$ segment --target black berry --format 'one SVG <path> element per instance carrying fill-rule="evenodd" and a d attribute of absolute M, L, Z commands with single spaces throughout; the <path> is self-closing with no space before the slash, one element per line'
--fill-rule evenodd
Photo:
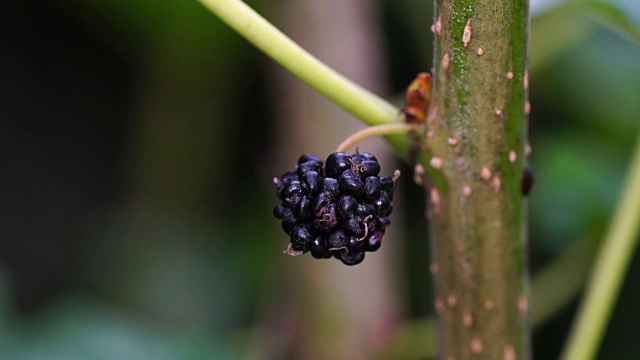
<path fill-rule="evenodd" d="M 313 197 L 317 196 L 320 191 L 321 191 L 323 187 L 324 181 L 317 171 L 306 171 L 302 176 L 302 185 L 306 190 L 309 196 Z"/>
<path fill-rule="evenodd" d="M 327 239 L 327 245 L 330 250 L 335 251 L 339 251 L 346 247 L 349 241 L 349 237 L 342 230 L 338 229 L 329 235 Z"/>
<path fill-rule="evenodd" d="M 390 218 L 389 218 L 385 216 L 379 218 L 379 223 L 385 228 L 390 226 L 391 222 Z"/>
<path fill-rule="evenodd" d="M 377 176 L 380 171 L 380 166 L 376 158 L 372 154 L 368 153 L 359 153 L 352 156 L 352 160 L 359 171 L 363 177 L 373 176 Z"/>
<path fill-rule="evenodd" d="M 339 195 L 339 183 L 337 179 L 328 177 L 324 179 L 323 187 L 323 191 L 327 192 L 327 193 L 335 198 Z"/>
<path fill-rule="evenodd" d="M 338 208 L 340 212 L 340 213 L 343 217 L 347 217 L 353 214 L 354 210 L 356 209 L 358 205 L 357 201 L 355 197 L 351 195 L 344 195 L 339 198 L 338 203 Z"/>
<path fill-rule="evenodd" d="M 370 215 L 375 215 L 376 210 L 374 206 L 369 203 L 362 202 L 357 205 L 356 212 L 356 214 L 364 218 Z"/>
<path fill-rule="evenodd" d="M 376 209 L 378 215 L 380 215 L 384 216 L 389 208 L 390 204 L 390 200 L 387 192 L 385 191 L 381 191 L 379 198 L 375 200 L 373 204 Z"/>
<path fill-rule="evenodd" d="M 305 173 L 309 171 L 313 171 L 317 173 L 322 173 L 323 164 L 322 160 L 314 156 L 309 154 L 305 154 L 300 157 L 298 161 L 297 172 L 300 177 Z"/>
<path fill-rule="evenodd" d="M 323 192 L 315 199 L 313 207 L 313 210 L 316 215 L 316 216 L 320 216 L 323 210 L 327 208 L 333 201 L 332 197 L 327 193 Z"/>
<path fill-rule="evenodd" d="M 280 208 L 276 207 L 273 212 L 277 212 L 281 217 L 281 221 L 282 219 L 283 223 L 288 223 L 292 224 L 296 223 L 298 219 L 296 217 L 292 209 L 288 207 L 284 207 Z"/>
<path fill-rule="evenodd" d="M 383 234 L 382 230 L 375 228 L 370 233 L 365 239 L 364 241 L 365 245 L 365 249 L 366 251 L 370 251 L 372 252 L 377 250 L 381 247 Z"/>
<path fill-rule="evenodd" d="M 274 216 L 278 219 L 282 220 L 284 215 L 283 214 L 286 208 L 283 204 L 279 204 L 274 208 L 273 212 Z"/>
<path fill-rule="evenodd" d="M 291 238 L 291 241 L 297 243 L 304 245 L 308 245 L 311 241 L 313 237 L 310 230 L 308 226 L 304 225 L 296 225 L 290 234 Z"/>
<path fill-rule="evenodd" d="M 370 176 L 365 179 L 365 195 L 367 199 L 372 200 L 378 198 L 379 195 L 381 190 L 381 182 L 379 178 L 375 176 Z"/>
<path fill-rule="evenodd" d="M 340 177 L 339 181 L 340 191 L 349 194 L 360 195 L 364 190 L 364 182 L 359 178 L 354 175 L 351 169 L 344 171 Z"/>
<path fill-rule="evenodd" d="M 298 251 L 307 252 L 309 249 L 309 245 L 307 244 L 303 244 L 295 242 L 292 242 L 291 244 L 291 248 L 296 251 Z"/>
<path fill-rule="evenodd" d="M 336 205 L 332 203 L 322 210 L 314 221 L 314 225 L 316 229 L 322 233 L 327 234 L 334 230 L 338 224 L 338 219 L 336 209 Z"/>
<path fill-rule="evenodd" d="M 364 235 L 364 223 L 362 218 L 357 216 L 353 216 L 355 217 L 350 217 L 343 220 L 342 226 L 346 231 L 359 237 Z"/>
<path fill-rule="evenodd" d="M 336 152 L 331 154 L 326 160 L 326 169 L 325 169 L 327 177 L 336 178 L 345 170 L 351 168 L 351 163 L 349 155 L 345 153 Z"/>
<path fill-rule="evenodd" d="M 304 154 L 300 156 L 298 160 L 298 165 L 300 165 L 307 162 L 312 161 L 320 163 L 322 163 L 322 160 L 319 158 L 313 155 L 309 154 Z"/>
<path fill-rule="evenodd" d="M 282 228 L 289 237 L 290 242 L 287 253 L 294 256 L 307 252 L 317 259 L 335 257 L 347 265 L 355 265 L 362 262 L 367 251 L 372 252 L 380 248 L 385 230 L 391 223 L 389 216 L 393 209 L 393 193 L 396 185 L 393 177 L 379 174 L 380 166 L 375 156 L 365 152 L 349 155 L 345 153 L 336 152 L 328 156 L 324 164 L 321 159 L 309 154 L 302 155 L 298 160 L 295 171 L 289 171 L 274 180 L 276 187 L 276 194 L 280 202 L 273 210 L 274 216 L 281 221 Z"/>
<path fill-rule="evenodd" d="M 358 251 L 360 252 L 345 253 L 341 253 L 338 255 L 340 260 L 346 265 L 352 266 L 361 263 L 364 259 L 365 255 L 364 251 Z"/>
<path fill-rule="evenodd" d="M 365 245 L 364 241 L 352 236 L 352 237 L 349 238 L 349 242 L 347 246 L 347 250 L 351 253 L 358 252 L 363 252 L 364 250 Z"/>
<path fill-rule="evenodd" d="M 297 219 L 302 220 L 306 220 L 312 217 L 312 210 L 313 200 L 307 195 L 303 195 L 298 203 L 294 208 L 294 212 L 293 212 Z"/>
<path fill-rule="evenodd" d="M 317 238 L 313 239 L 310 245 L 310 251 L 312 256 L 317 259 L 330 258 L 331 256 L 331 251 L 326 247 L 322 238 L 320 237 L 315 237 Z"/>
<path fill-rule="evenodd" d="M 377 163 L 378 161 L 376 157 L 373 154 L 365 152 L 360 153 L 360 152 L 355 153 L 357 154 L 352 155 L 352 160 L 357 163 L 361 163 L 364 161 L 373 161 Z"/>
<path fill-rule="evenodd" d="M 388 176 L 380 176 L 379 178 L 381 185 L 381 189 L 388 192 L 392 193 L 394 190 L 395 184 L 392 177 Z"/>
<path fill-rule="evenodd" d="M 295 180 L 290 182 L 282 191 L 282 200 L 290 206 L 295 206 L 300 200 L 302 196 L 303 192 L 302 187 L 300 181 Z"/>
<path fill-rule="evenodd" d="M 294 223 L 290 223 L 282 221 L 281 226 L 283 230 L 286 234 L 290 234 L 293 229 L 294 228 L 296 224 Z"/>

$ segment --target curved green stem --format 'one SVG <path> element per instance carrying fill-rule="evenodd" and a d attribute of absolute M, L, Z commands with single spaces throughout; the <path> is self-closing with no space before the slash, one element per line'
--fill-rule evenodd
<path fill-rule="evenodd" d="M 626 272 L 637 245 L 640 226 L 640 174 L 640 138 L 639 138 L 628 175 L 610 227 L 606 234 L 602 248 L 597 256 L 594 268 L 589 281 L 584 299 L 581 305 L 562 358 L 566 360 L 585 360 L 595 358 L 607 324 L 610 318 Z"/>
<path fill-rule="evenodd" d="M 330 68 L 303 49 L 244 3 L 238 0 L 198 0 L 206 7 L 247 40 L 297 77 L 350 113 L 368 125 L 374 125 L 398 122 L 400 118 L 398 109 L 378 96 L 366 90 Z"/>
<path fill-rule="evenodd" d="M 404 123 L 396 123 L 394 124 L 386 124 L 367 127 L 353 134 L 343 141 L 336 150 L 336 152 L 345 152 L 350 147 L 359 142 L 371 137 L 387 135 L 405 135 L 413 131 L 419 131 L 423 127 Z"/>

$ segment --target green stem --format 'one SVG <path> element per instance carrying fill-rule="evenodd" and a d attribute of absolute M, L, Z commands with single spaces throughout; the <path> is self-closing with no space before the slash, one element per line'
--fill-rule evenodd
<path fill-rule="evenodd" d="M 578 311 L 578 315 L 562 358 L 568 360 L 585 360 L 595 358 L 603 337 L 606 326 L 610 318 L 626 272 L 637 245 L 640 226 L 640 175 L 640 138 L 639 138 L 628 175 L 610 227 L 606 234 L 602 248 L 596 260 L 592 275 L 588 284 L 585 297 Z"/>
<path fill-rule="evenodd" d="M 336 150 L 338 152 L 345 152 L 350 147 L 359 142 L 371 137 L 387 135 L 405 135 L 413 131 L 418 131 L 422 129 L 422 127 L 403 123 L 398 123 L 394 124 L 386 124 L 367 127 L 351 135 L 340 144 Z"/>
<path fill-rule="evenodd" d="M 206 7 L 252 44 L 310 86 L 368 125 L 374 125 L 398 122 L 400 118 L 398 109 L 378 96 L 366 90 L 330 68 L 303 49 L 244 3 L 238 0 L 198 0 Z"/>

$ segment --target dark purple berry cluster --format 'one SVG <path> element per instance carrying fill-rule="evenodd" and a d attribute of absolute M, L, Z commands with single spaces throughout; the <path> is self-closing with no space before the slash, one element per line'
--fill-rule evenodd
<path fill-rule="evenodd" d="M 308 252 L 316 259 L 335 257 L 347 265 L 355 265 L 363 261 L 366 251 L 373 252 L 380 248 L 383 235 L 390 224 L 389 216 L 393 209 L 392 199 L 395 186 L 395 179 L 389 176 L 379 176 L 380 166 L 375 156 L 369 153 L 359 152 L 350 156 L 346 153 L 336 152 L 328 156 L 324 167 L 322 160 L 309 154 L 302 155 L 299 159 L 295 171 L 286 172 L 279 178 L 274 179 L 277 189 L 276 193 L 281 202 L 274 209 L 274 216 L 282 221 L 282 228 L 290 238 L 287 254 L 298 255 Z"/>

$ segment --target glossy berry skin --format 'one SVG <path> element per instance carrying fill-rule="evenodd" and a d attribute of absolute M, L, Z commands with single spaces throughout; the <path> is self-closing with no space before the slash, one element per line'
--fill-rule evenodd
<path fill-rule="evenodd" d="M 381 189 L 389 193 L 393 193 L 395 186 L 395 184 L 392 177 L 388 176 L 380 176 L 379 178 L 381 185 Z"/>
<path fill-rule="evenodd" d="M 337 198 L 339 194 L 339 183 L 337 179 L 328 177 L 324 179 L 323 186 L 323 191 L 335 198 Z"/>
<path fill-rule="evenodd" d="M 388 217 L 392 214 L 393 210 L 393 204 L 394 203 L 390 202 L 387 207 L 387 208 L 385 212 L 380 214 L 382 216 Z"/>
<path fill-rule="evenodd" d="M 344 171 L 340 177 L 339 181 L 340 191 L 347 194 L 352 194 L 358 196 L 362 194 L 364 190 L 364 182 L 360 178 L 355 176 L 351 169 Z"/>
<path fill-rule="evenodd" d="M 274 215 L 278 218 L 280 219 L 285 223 L 295 224 L 298 220 L 294 213 L 294 212 L 291 208 L 284 206 L 279 206 L 283 204 L 281 204 L 275 207 L 274 210 Z"/>
<path fill-rule="evenodd" d="M 323 238 L 319 237 L 315 237 L 310 244 L 310 251 L 312 256 L 317 259 L 324 259 L 329 258 L 332 256 L 331 252 L 326 246 L 324 243 Z"/>
<path fill-rule="evenodd" d="M 278 219 L 281 220 L 282 220 L 284 215 L 284 213 L 288 208 L 282 204 L 277 204 L 273 211 L 274 216 Z"/>
<path fill-rule="evenodd" d="M 342 220 L 342 226 L 345 231 L 358 237 L 364 236 L 364 227 L 363 218 L 356 216 L 353 217 L 347 218 Z"/>
<path fill-rule="evenodd" d="M 297 172 L 300 177 L 305 173 L 309 171 L 313 171 L 317 173 L 322 173 L 323 164 L 322 160 L 312 155 L 308 154 L 305 154 L 300 157 L 298 161 Z"/>
<path fill-rule="evenodd" d="M 340 260 L 346 265 L 351 266 L 356 265 L 360 263 L 364 260 L 365 255 L 364 251 L 359 251 L 361 252 L 345 253 L 341 253 L 338 255 Z"/>
<path fill-rule="evenodd" d="M 378 175 L 380 171 L 380 167 L 378 163 L 377 162 L 369 161 L 365 161 L 358 165 L 360 165 L 360 172 L 363 174 L 360 176 L 365 177 L 376 176 Z"/>
<path fill-rule="evenodd" d="M 355 214 L 363 218 L 365 218 L 370 215 L 375 215 L 376 211 L 375 207 L 369 203 L 362 202 L 358 204 L 356 209 Z"/>
<path fill-rule="evenodd" d="M 381 247 L 382 241 L 383 233 L 380 229 L 376 228 L 365 238 L 364 243 L 365 243 L 364 247 L 366 251 L 370 251 L 372 252 L 377 250 Z"/>
<path fill-rule="evenodd" d="M 378 198 L 380 194 L 381 188 L 381 183 L 379 178 L 375 176 L 370 176 L 365 179 L 365 184 L 364 193 L 366 198 L 370 200 L 373 200 Z"/>
<path fill-rule="evenodd" d="M 363 261 L 366 252 L 374 252 L 380 248 L 385 230 L 391 223 L 389 216 L 393 209 L 392 199 L 396 184 L 394 178 L 384 175 L 379 175 L 380 166 L 375 156 L 365 152 L 355 154 L 335 153 L 328 156 L 324 163 L 320 158 L 307 154 L 300 156 L 294 171 L 285 172 L 281 177 L 274 179 L 276 194 L 280 202 L 273 210 L 274 216 L 281 221 L 282 228 L 289 237 L 290 244 L 286 252 L 290 255 L 296 256 L 309 251 L 314 259 L 325 259 L 334 257 L 347 265 L 355 265 Z"/>
<path fill-rule="evenodd" d="M 276 186 L 276 194 L 281 201 L 283 199 L 282 192 L 286 186 L 287 187 L 292 181 L 299 181 L 299 178 L 296 172 L 285 172 L 281 177 L 277 179 Z"/>
<path fill-rule="evenodd" d="M 301 182 L 296 180 L 297 181 L 292 181 L 283 189 L 282 194 L 282 201 L 290 206 L 296 206 L 303 194 Z"/>
<path fill-rule="evenodd" d="M 290 234 L 293 229 L 294 228 L 296 224 L 294 223 L 290 223 L 282 221 L 281 226 L 283 230 L 286 234 Z"/>
<path fill-rule="evenodd" d="M 300 165 L 306 162 L 312 161 L 322 163 L 322 160 L 319 158 L 313 155 L 309 154 L 304 154 L 299 157 L 297 164 Z"/>
<path fill-rule="evenodd" d="M 349 242 L 348 243 L 347 248 L 350 253 L 358 252 L 362 252 L 364 251 L 365 243 L 364 241 L 359 239 L 358 237 L 353 236 L 349 238 Z"/>
<path fill-rule="evenodd" d="M 331 233 L 327 238 L 326 244 L 329 250 L 336 251 L 340 250 L 348 245 L 349 237 L 343 230 L 339 229 Z"/>
<path fill-rule="evenodd" d="M 292 243 L 295 242 L 303 245 L 307 245 L 313 240 L 313 236 L 310 230 L 310 227 L 305 225 L 296 225 L 290 234 Z"/>
<path fill-rule="evenodd" d="M 307 220 L 312 217 L 312 211 L 313 199 L 308 195 L 303 195 L 297 205 L 293 208 L 293 212 L 296 218 L 300 220 Z"/>
<path fill-rule="evenodd" d="M 328 234 L 335 229 L 338 224 L 338 217 L 336 208 L 336 204 L 331 203 L 324 208 L 322 210 L 314 221 L 314 226 L 317 230 L 323 234 Z"/>
<path fill-rule="evenodd" d="M 305 173 L 309 171 L 312 171 L 320 173 L 322 170 L 322 162 L 310 161 L 309 161 L 299 165 L 297 169 L 298 175 L 301 176 Z"/>
<path fill-rule="evenodd" d="M 355 164 L 359 165 L 358 167 L 362 177 L 377 176 L 380 171 L 380 166 L 376 158 L 372 154 L 364 152 L 365 153 L 357 153 L 352 156 L 352 160 Z"/>
<path fill-rule="evenodd" d="M 307 252 L 309 249 L 309 245 L 307 244 L 301 244 L 297 242 L 292 242 L 291 245 L 292 245 L 291 247 L 294 251 L 298 251 Z"/>
<path fill-rule="evenodd" d="M 368 160 L 378 162 L 377 158 L 371 153 L 365 152 L 360 152 L 358 151 L 357 153 L 352 155 L 352 157 L 354 160 L 355 161 L 361 161 Z"/>
<path fill-rule="evenodd" d="M 353 196 L 348 194 L 340 197 L 338 201 L 338 209 L 342 217 L 348 217 L 353 214 L 356 209 L 358 205 L 357 199 Z"/>
<path fill-rule="evenodd" d="M 349 155 L 345 153 L 337 152 L 331 154 L 326 160 L 326 166 L 325 171 L 327 177 L 336 178 L 346 170 L 351 168 L 351 163 Z"/>
<path fill-rule="evenodd" d="M 375 200 L 373 204 L 376 209 L 377 214 L 380 215 L 384 215 L 388 209 L 389 208 L 390 200 L 388 196 L 388 192 L 382 191 L 379 198 Z"/>
<path fill-rule="evenodd" d="M 328 194 L 323 192 L 315 199 L 312 211 L 317 215 L 315 216 L 321 216 L 322 211 L 327 208 L 329 204 L 333 203 L 333 201 L 332 197 Z"/>
<path fill-rule="evenodd" d="M 318 194 L 323 189 L 324 181 L 317 171 L 307 171 L 301 177 L 302 181 L 302 185 L 308 193 L 310 197 L 315 198 Z"/>

